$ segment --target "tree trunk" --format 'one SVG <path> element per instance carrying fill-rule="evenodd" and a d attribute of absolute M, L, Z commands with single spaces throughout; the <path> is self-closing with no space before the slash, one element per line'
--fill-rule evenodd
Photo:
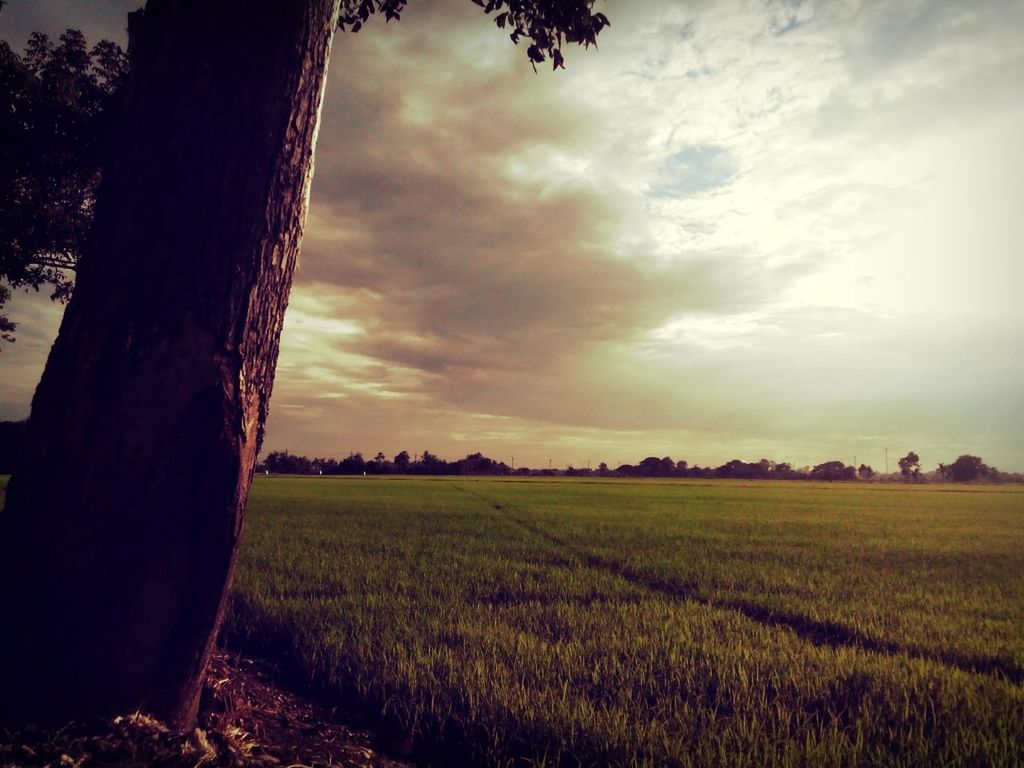
<path fill-rule="evenodd" d="M 116 157 L 105 174 L 92 238 L 79 270 L 77 286 L 33 401 L 23 464 L 12 478 L 0 524 L 0 609 L 8 651 L 0 657 L 0 713 L 9 721 L 45 723 L 142 709 L 183 728 L 194 720 L 205 666 L 221 621 L 271 389 L 282 325 L 305 216 L 322 91 L 337 12 L 336 0 L 154 0 L 131 21 L 133 69 Z"/>

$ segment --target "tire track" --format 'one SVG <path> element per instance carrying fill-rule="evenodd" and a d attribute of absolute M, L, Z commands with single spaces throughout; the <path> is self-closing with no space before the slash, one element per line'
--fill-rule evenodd
<path fill-rule="evenodd" d="M 713 599 L 702 592 L 697 583 L 683 583 L 663 579 L 585 550 L 569 540 L 552 534 L 538 525 L 518 516 L 510 505 L 503 505 L 475 491 L 456 485 L 455 489 L 473 496 L 496 511 L 503 512 L 506 519 L 550 544 L 562 548 L 579 560 L 583 566 L 613 574 L 637 586 L 666 597 L 716 609 L 731 610 L 765 627 L 789 629 L 801 639 L 813 645 L 836 649 L 855 648 L 874 653 L 932 661 L 970 673 L 990 675 L 1020 685 L 1024 680 L 1024 669 L 1012 660 L 951 652 L 942 653 L 877 638 L 838 622 L 817 619 L 795 612 L 774 609 L 746 600 L 731 598 Z"/>

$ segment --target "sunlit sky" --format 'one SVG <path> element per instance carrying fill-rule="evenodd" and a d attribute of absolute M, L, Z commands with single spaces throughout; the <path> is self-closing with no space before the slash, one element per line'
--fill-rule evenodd
<path fill-rule="evenodd" d="M 612 23 L 593 50 L 569 49 L 566 71 L 532 70 L 524 54 L 468 0 L 412 0 L 399 24 L 374 20 L 358 35 L 338 35 L 332 56 L 307 230 L 286 324 L 264 451 L 285 449 L 313 456 L 431 451 L 451 460 L 476 451 L 523 466 L 618 464 L 657 454 L 704 465 L 766 457 L 800 466 L 835 459 L 884 467 L 914 449 L 927 470 L 969 452 L 1004 470 L 1024 470 L 1024 89 L 1024 2 L 1010 0 L 865 2 L 597 0 Z M 1 351 L 0 419 L 24 418 L 61 312 L 44 298 L 20 295 L 10 305 L 19 341 Z M 0 14 L 0 36 L 20 50 L 32 29 L 56 34 L 69 26 L 124 42 L 124 13 L 140 2 L 11 0 Z"/>

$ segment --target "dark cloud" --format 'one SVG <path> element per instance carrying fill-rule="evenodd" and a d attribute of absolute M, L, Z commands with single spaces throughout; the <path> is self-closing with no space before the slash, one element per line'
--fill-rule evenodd
<path fill-rule="evenodd" d="M 422 385 L 438 398 L 494 408 L 496 399 L 509 411 L 526 406 L 537 381 L 526 385 L 524 377 L 575 378 L 575 369 L 598 345 L 636 337 L 684 311 L 713 311 L 756 300 L 753 275 L 708 255 L 669 262 L 655 260 L 653 244 L 627 231 L 633 223 L 618 191 L 572 176 L 536 172 L 537 158 L 556 158 L 595 130 L 596 116 L 564 108 L 555 73 L 533 74 L 519 52 L 474 15 L 436 17 L 428 14 L 378 38 L 339 38 L 336 45 L 313 186 L 313 222 L 305 240 L 300 284 L 320 293 L 345 293 L 349 316 L 358 318 L 368 333 L 337 341 L 340 349 L 429 374 Z M 483 67 L 473 66 L 482 44 L 494 48 Z M 626 253 L 614 247 L 628 235 L 634 238 Z M 513 372 L 517 383 L 505 385 Z"/>

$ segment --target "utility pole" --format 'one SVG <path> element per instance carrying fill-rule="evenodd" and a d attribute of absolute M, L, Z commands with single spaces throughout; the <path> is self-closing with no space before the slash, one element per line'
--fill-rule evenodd
<path fill-rule="evenodd" d="M 888 449 L 886 446 L 885 451 L 885 471 L 887 475 L 889 473 L 888 456 Z"/>

